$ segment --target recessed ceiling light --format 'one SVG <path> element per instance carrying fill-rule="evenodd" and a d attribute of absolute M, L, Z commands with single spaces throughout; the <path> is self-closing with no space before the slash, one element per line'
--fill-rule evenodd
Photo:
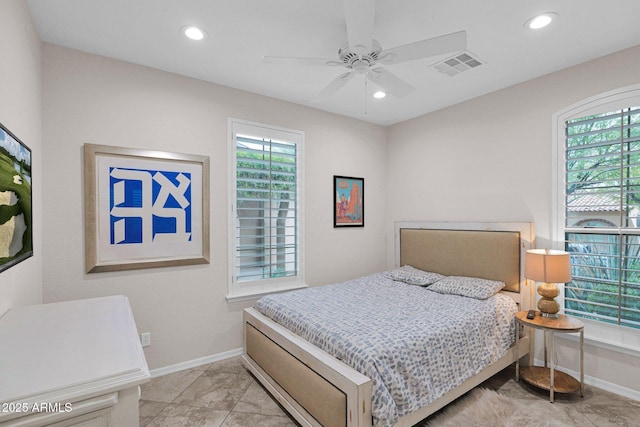
<path fill-rule="evenodd" d="M 382 91 L 378 91 L 373 94 L 373 96 L 374 98 L 379 99 L 384 98 L 386 95 L 386 93 Z"/>
<path fill-rule="evenodd" d="M 557 18 L 557 14 L 553 12 L 547 12 L 533 17 L 526 21 L 525 26 L 527 28 L 535 30 L 543 28 L 547 26 L 556 18 Z"/>
<path fill-rule="evenodd" d="M 194 40 L 198 41 L 203 40 L 206 36 L 206 35 L 205 31 L 195 26 L 185 26 L 181 28 L 181 32 L 187 37 L 192 40 Z"/>

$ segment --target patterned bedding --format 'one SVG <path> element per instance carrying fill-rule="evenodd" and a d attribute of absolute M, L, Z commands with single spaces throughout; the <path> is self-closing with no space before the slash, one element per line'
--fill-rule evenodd
<path fill-rule="evenodd" d="M 506 354 L 514 339 L 516 305 L 509 296 L 498 294 L 483 300 L 429 291 L 428 287 L 415 286 L 389 279 L 382 272 L 346 282 L 267 296 L 257 301 L 254 308 L 370 378 L 373 391 L 372 413 L 375 426 L 391 426 L 397 422 L 398 418 L 434 401 Z"/>

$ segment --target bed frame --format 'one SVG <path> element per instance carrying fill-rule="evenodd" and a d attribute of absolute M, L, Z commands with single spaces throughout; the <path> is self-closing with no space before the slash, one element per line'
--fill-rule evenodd
<path fill-rule="evenodd" d="M 371 380 L 357 371 L 250 307 L 244 311 L 244 350 L 242 359 L 245 366 L 301 426 L 352 427 L 368 427 L 372 425 L 371 410 Z M 522 310 L 528 310 L 533 300 L 533 288 L 524 277 L 524 253 L 532 247 L 535 235 L 533 223 L 464 223 L 442 222 L 397 222 L 395 226 L 396 248 L 396 266 L 410 264 L 417 268 L 447 275 L 471 276 L 504 281 L 507 285 L 503 292 L 512 296 Z M 533 340 L 531 335 L 521 338 L 504 357 L 430 404 L 400 419 L 396 426 L 412 426 L 457 398 L 516 361 L 532 352 Z"/>

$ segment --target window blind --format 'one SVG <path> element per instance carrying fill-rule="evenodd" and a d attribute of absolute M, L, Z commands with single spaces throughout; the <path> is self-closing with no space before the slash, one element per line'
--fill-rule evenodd
<path fill-rule="evenodd" d="M 298 260 L 297 215 L 298 211 L 297 190 L 298 156 L 296 143 L 254 137 L 246 135 L 236 135 L 236 201 L 235 205 L 236 221 L 236 263 L 235 280 L 239 282 L 290 276 L 295 276 L 298 271 Z"/>
<path fill-rule="evenodd" d="M 634 107 L 570 120 L 566 122 L 565 171 L 565 246 L 572 259 L 572 282 L 565 285 L 564 312 L 581 317 L 640 329 L 640 205 L 640 107 Z"/>

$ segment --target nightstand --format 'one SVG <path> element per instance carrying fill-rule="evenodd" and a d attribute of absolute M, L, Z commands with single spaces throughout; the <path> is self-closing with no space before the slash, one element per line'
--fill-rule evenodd
<path fill-rule="evenodd" d="M 520 368 L 518 359 L 516 363 L 516 382 L 520 378 L 532 385 L 549 391 L 551 404 L 554 400 L 554 392 L 565 393 L 580 391 L 580 395 L 583 396 L 584 388 L 584 325 L 582 321 L 560 314 L 555 318 L 543 317 L 538 310 L 534 319 L 527 319 L 527 310 L 516 313 L 517 328 L 516 335 L 516 345 L 519 339 L 519 324 L 544 331 L 544 366 L 528 366 Z M 554 357 L 554 336 L 555 332 L 566 333 L 580 333 L 580 382 L 570 375 L 552 368 L 555 364 Z M 547 333 L 550 334 L 549 364 L 547 364 L 548 355 L 547 348 Z"/>

